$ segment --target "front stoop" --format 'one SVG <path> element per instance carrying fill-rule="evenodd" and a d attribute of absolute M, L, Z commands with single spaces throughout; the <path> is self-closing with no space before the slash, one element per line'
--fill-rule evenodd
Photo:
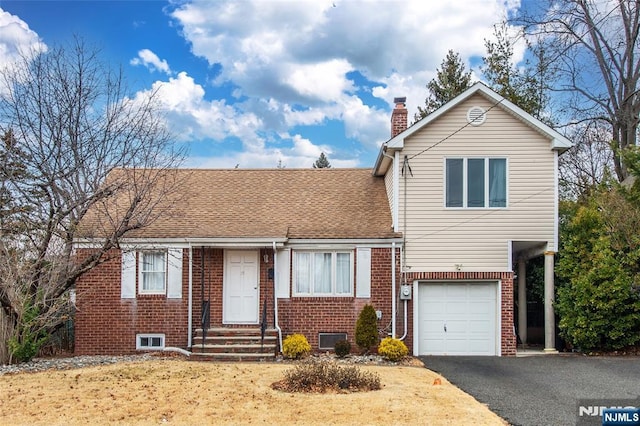
<path fill-rule="evenodd" d="M 206 331 L 206 336 L 203 340 L 203 329 L 196 329 L 194 334 L 191 359 L 196 360 L 225 361 L 267 361 L 275 359 L 278 343 L 278 335 L 276 329 L 266 329 L 264 341 L 261 340 L 261 328 L 211 328 Z"/>

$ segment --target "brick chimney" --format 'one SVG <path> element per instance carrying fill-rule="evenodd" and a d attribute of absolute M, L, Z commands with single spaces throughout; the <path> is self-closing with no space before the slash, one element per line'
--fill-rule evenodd
<path fill-rule="evenodd" d="M 394 102 L 395 106 L 391 118 L 391 139 L 397 135 L 407 129 L 407 116 L 406 101 L 406 97 L 398 97 L 394 98 Z"/>

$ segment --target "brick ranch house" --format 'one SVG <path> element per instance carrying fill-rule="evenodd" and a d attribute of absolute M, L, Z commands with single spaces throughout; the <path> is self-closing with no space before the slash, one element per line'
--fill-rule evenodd
<path fill-rule="evenodd" d="M 403 339 L 413 354 L 483 355 L 514 356 L 516 349 L 515 314 L 517 306 L 520 339 L 526 341 L 526 287 L 514 288 L 514 265 L 521 283 L 526 275 L 525 261 L 536 256 L 545 256 L 545 350 L 554 351 L 553 285 L 553 258 L 558 246 L 558 155 L 572 145 L 569 140 L 479 83 L 408 129 L 404 99 L 397 99 L 391 120 L 392 138 L 382 145 L 374 169 L 178 170 L 188 196 L 178 215 L 158 219 L 151 226 L 129 233 L 109 259 L 83 276 L 76 285 L 76 354 L 126 354 L 142 350 L 180 348 L 199 353 L 221 352 L 231 357 L 230 342 L 244 342 L 244 348 L 257 346 L 243 339 L 265 326 L 271 352 L 277 351 L 285 335 L 303 333 L 315 350 L 330 350 L 337 339 L 346 338 L 354 345 L 355 322 L 364 304 L 372 304 L 378 312 L 380 333 Z M 85 239 L 76 244 L 79 257 L 92 248 L 93 241 Z"/>

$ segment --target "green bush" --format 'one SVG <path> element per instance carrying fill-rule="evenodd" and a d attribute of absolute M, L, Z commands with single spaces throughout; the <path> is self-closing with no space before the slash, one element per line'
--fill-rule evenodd
<path fill-rule="evenodd" d="M 589 202 L 575 209 L 571 218 L 564 223 L 562 235 L 564 246 L 560 252 L 560 259 L 557 271 L 561 279 L 558 286 L 555 307 L 560 317 L 559 326 L 562 336 L 575 347 L 583 351 L 598 350 L 616 350 L 637 344 L 640 340 L 640 300 L 636 286 L 640 279 L 640 242 L 637 230 L 640 226 L 640 210 L 627 202 L 617 189 L 609 189 L 595 195 Z"/>
<path fill-rule="evenodd" d="M 373 306 L 369 304 L 366 304 L 360 313 L 356 324 L 355 335 L 355 341 L 358 346 L 364 352 L 368 352 L 372 346 L 375 346 L 378 342 L 378 338 L 377 318 L 375 310 Z"/>
<path fill-rule="evenodd" d="M 336 342 L 334 347 L 336 355 L 341 358 L 343 358 L 349 354 L 351 350 L 351 345 L 348 340 L 339 340 Z"/>
<path fill-rule="evenodd" d="M 21 323 L 17 326 L 17 336 L 10 337 L 7 342 L 11 361 L 24 362 L 30 361 L 37 355 L 39 350 L 50 337 L 41 331 L 35 332 L 32 330 L 39 315 L 39 308 L 30 304 L 24 311 Z"/>
<path fill-rule="evenodd" d="M 285 357 L 292 359 L 299 359 L 304 357 L 308 355 L 311 351 L 311 347 L 308 342 L 305 336 L 301 334 L 293 334 L 286 337 L 283 342 L 283 353 Z"/>
<path fill-rule="evenodd" d="M 408 349 L 405 344 L 401 340 L 389 337 L 382 340 L 378 348 L 378 353 L 385 358 L 390 361 L 396 362 L 408 355 Z"/>
<path fill-rule="evenodd" d="M 323 393 L 329 391 L 361 391 L 378 390 L 381 388 L 380 379 L 377 374 L 369 372 L 363 372 L 356 366 L 348 366 L 342 367 L 330 362 L 305 362 L 286 372 L 284 380 L 277 382 L 272 385 L 273 389 L 289 392 L 312 392 Z"/>

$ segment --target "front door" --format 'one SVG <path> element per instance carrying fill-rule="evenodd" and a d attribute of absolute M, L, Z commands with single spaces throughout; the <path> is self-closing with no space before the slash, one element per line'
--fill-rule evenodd
<path fill-rule="evenodd" d="M 259 300 L 258 288 L 259 286 L 259 255 L 258 251 L 247 251 L 225 250 L 225 257 L 223 307 L 223 322 L 227 324 L 258 324 Z"/>

